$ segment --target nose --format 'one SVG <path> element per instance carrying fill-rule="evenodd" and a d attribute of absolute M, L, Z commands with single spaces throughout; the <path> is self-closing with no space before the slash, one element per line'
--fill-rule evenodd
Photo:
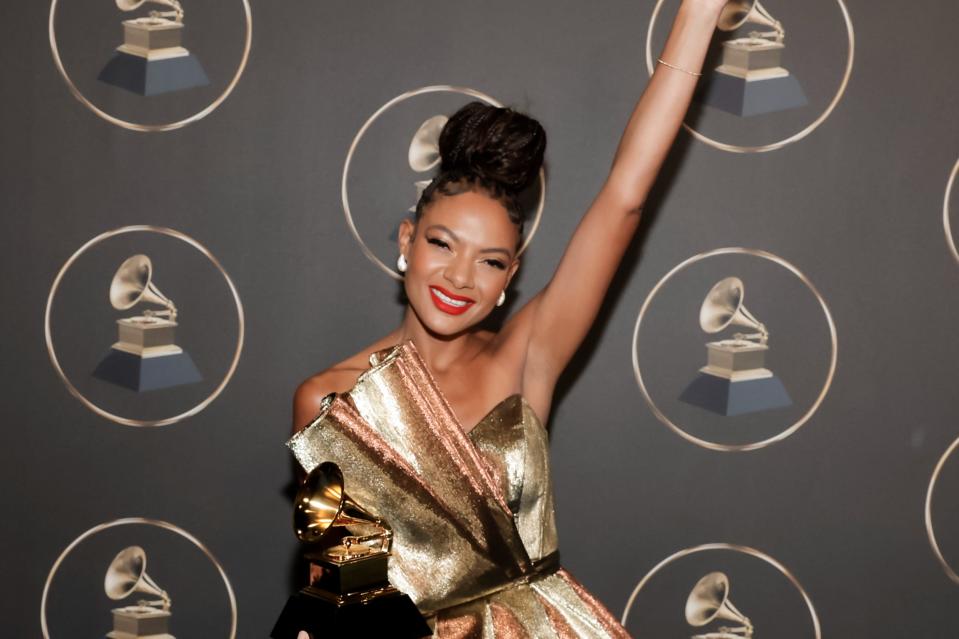
<path fill-rule="evenodd" d="M 457 288 L 473 288 L 473 262 L 468 256 L 460 254 L 449 261 L 445 270 L 444 276 L 451 284 Z"/>

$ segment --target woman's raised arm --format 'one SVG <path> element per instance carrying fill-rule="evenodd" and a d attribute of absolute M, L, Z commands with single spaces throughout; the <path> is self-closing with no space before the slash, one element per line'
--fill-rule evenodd
<path fill-rule="evenodd" d="M 721 10 L 727 0 L 683 0 L 661 57 L 664 64 L 658 64 L 627 125 L 615 155 L 608 178 L 574 233 L 551 281 L 503 329 L 513 329 L 526 336 L 526 362 L 524 370 L 524 384 L 553 384 L 572 357 L 594 321 L 611 281 L 638 226 L 643 205 L 686 114 L 702 65 Z M 509 327 L 515 319 L 518 326 Z"/>

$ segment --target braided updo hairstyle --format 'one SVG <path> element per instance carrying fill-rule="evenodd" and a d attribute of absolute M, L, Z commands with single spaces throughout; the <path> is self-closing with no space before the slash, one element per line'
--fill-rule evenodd
<path fill-rule="evenodd" d="M 419 220 L 425 208 L 439 195 L 451 196 L 470 191 L 481 190 L 501 203 L 507 211 L 511 221 L 523 231 L 523 211 L 518 197 L 537 177 L 542 164 L 546 145 L 546 134 L 539 122 L 512 109 L 492 106 L 475 100 L 461 108 L 446 122 L 439 139 L 440 163 L 439 172 L 424 190 L 416 206 L 415 219 Z"/>

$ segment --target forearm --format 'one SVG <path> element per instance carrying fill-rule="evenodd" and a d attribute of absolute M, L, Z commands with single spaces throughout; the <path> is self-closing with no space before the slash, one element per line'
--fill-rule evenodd
<path fill-rule="evenodd" d="M 615 156 L 609 177 L 574 233 L 552 280 L 530 303 L 533 309 L 530 322 L 524 383 L 536 384 L 556 379 L 575 353 L 595 319 L 613 277 L 630 242 L 639 226 L 641 208 L 682 122 L 696 86 L 696 76 L 659 65 L 629 121 Z M 702 65 L 724 0 L 683 0 L 662 56 L 670 64 L 698 72 Z"/>
<path fill-rule="evenodd" d="M 684 118 L 696 87 L 698 77 L 657 63 L 654 72 L 628 122 L 615 155 L 609 177 L 605 186 L 622 206 L 632 211 L 641 208 Z M 723 4 L 714 0 L 683 0 L 660 58 L 672 65 L 691 72 L 700 72 Z"/>

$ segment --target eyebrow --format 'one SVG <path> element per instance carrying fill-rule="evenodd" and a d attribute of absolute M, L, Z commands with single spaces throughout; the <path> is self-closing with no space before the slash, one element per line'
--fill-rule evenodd
<path fill-rule="evenodd" d="M 439 224 L 434 224 L 427 227 L 426 231 L 435 229 L 443 231 L 450 235 L 454 241 L 460 241 L 460 238 L 449 228 Z M 508 258 L 512 258 L 512 253 L 506 248 L 495 247 L 493 248 L 488 248 L 482 249 L 478 252 L 483 254 L 490 253 L 502 253 Z"/>

